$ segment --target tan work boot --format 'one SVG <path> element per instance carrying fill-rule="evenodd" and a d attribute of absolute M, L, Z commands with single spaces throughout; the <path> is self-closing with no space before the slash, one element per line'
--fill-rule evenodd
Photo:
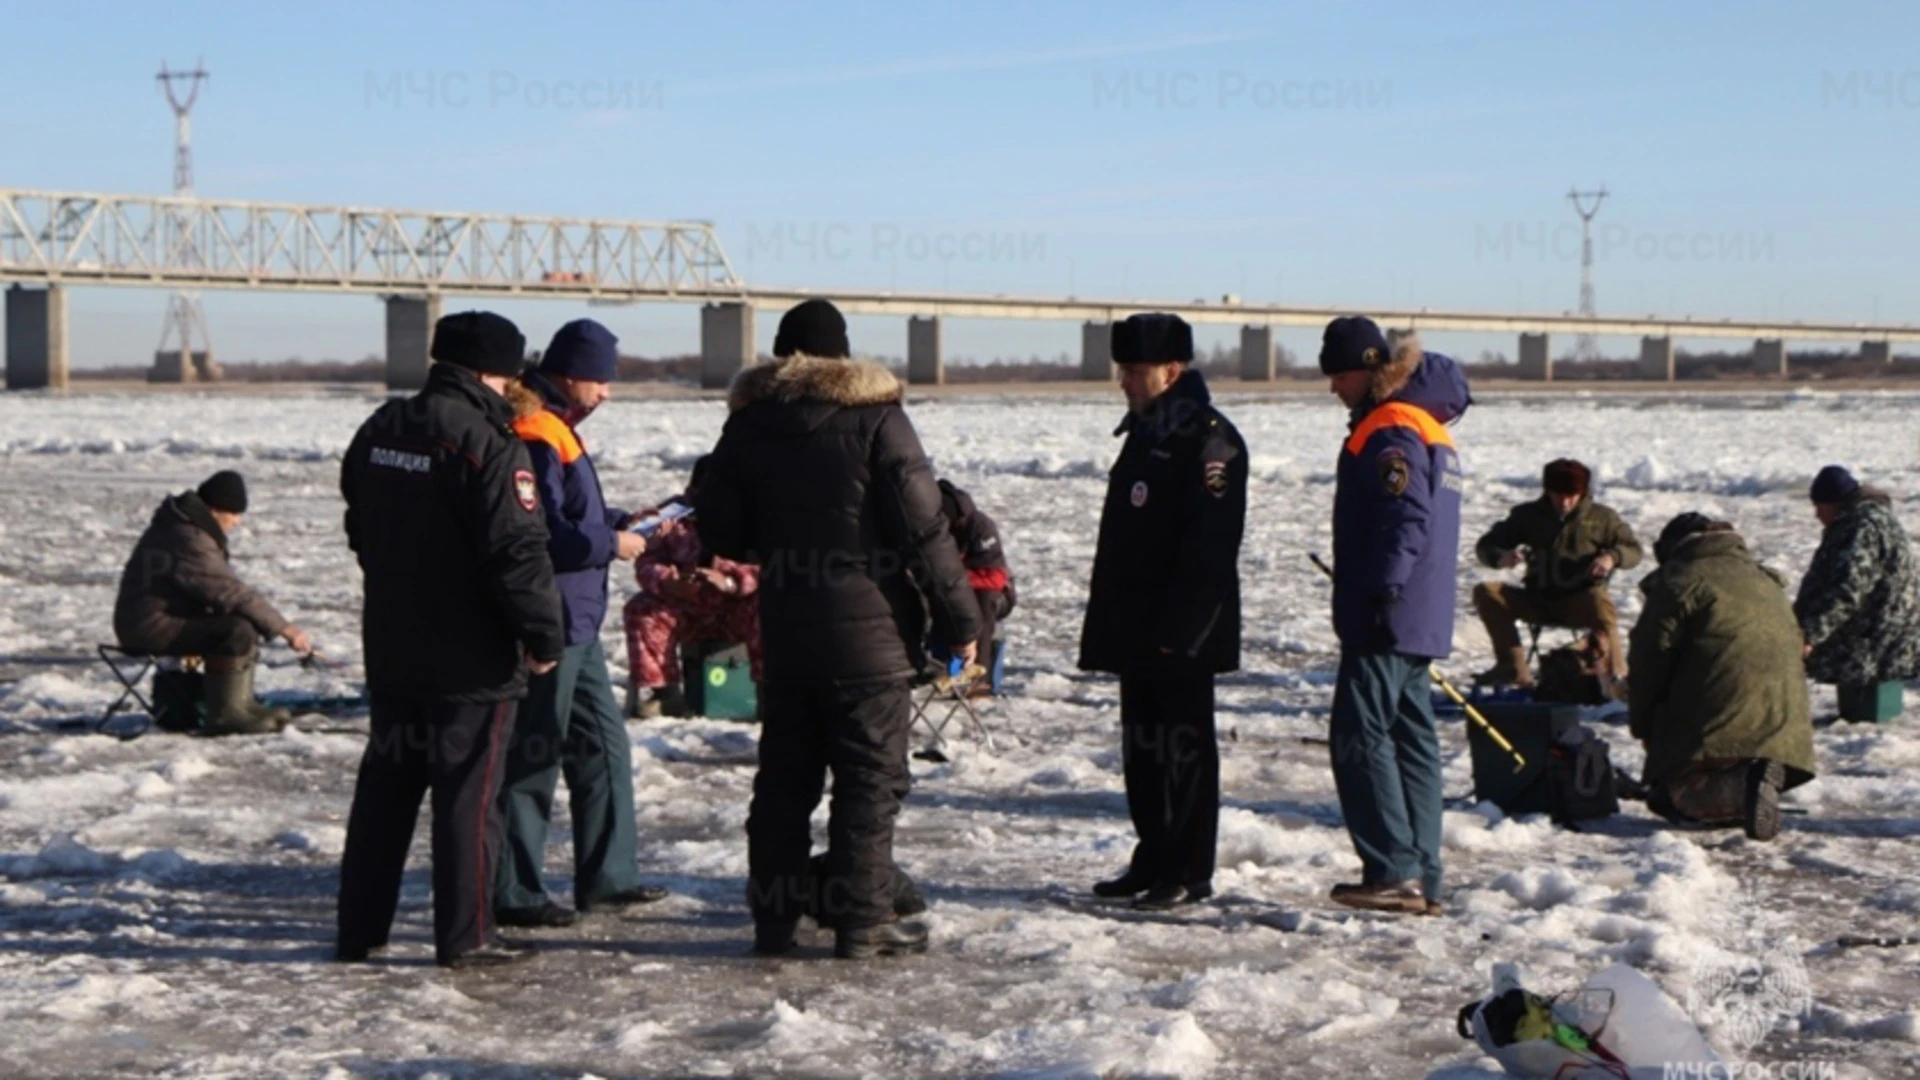
<path fill-rule="evenodd" d="M 285 728 L 291 717 L 287 710 L 269 707 L 258 701 L 253 694 L 253 657 L 207 657 L 204 681 L 207 717 L 201 733 L 209 735 L 276 733 Z"/>

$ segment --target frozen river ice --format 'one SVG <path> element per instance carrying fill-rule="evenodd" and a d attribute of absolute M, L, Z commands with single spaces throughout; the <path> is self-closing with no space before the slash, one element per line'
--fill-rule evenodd
<path fill-rule="evenodd" d="M 1800 956 L 1812 980 L 1812 1008 L 1746 1055 L 1758 1063 L 1831 1063 L 1833 1077 L 1920 1076 L 1920 948 L 1835 950 L 1838 935 L 1920 931 L 1920 739 L 1912 723 L 1820 732 L 1821 779 L 1788 797 L 1803 810 L 1776 844 L 1660 829 L 1640 806 L 1582 833 L 1468 808 L 1447 813 L 1448 916 L 1398 922 L 1348 915 L 1322 898 L 1359 868 L 1339 823 L 1323 735 L 1335 656 L 1324 585 L 1304 556 L 1325 547 L 1342 413 L 1329 397 L 1238 398 L 1224 399 L 1255 455 L 1243 571 L 1247 641 L 1242 672 L 1222 680 L 1221 916 L 1195 926 L 1099 920 L 1046 901 L 1054 886 L 1082 887 L 1120 866 L 1131 843 L 1118 770 L 1116 687 L 1071 668 L 1118 400 L 1095 392 L 950 398 L 911 405 L 929 453 L 1001 523 L 1022 596 L 1012 621 L 1011 696 L 991 706 L 997 750 L 963 745 L 950 765 L 918 764 L 898 846 L 932 900 L 933 954 L 891 964 L 750 958 L 743 888 L 752 727 L 699 720 L 632 724 L 645 872 L 676 896 L 629 919 L 601 917 L 540 937 L 540 955 L 507 972 L 448 974 L 431 966 L 424 862 L 409 876 L 394 957 L 364 968 L 329 964 L 335 874 L 360 737 L 348 730 L 204 741 L 155 734 L 129 743 L 53 730 L 57 720 L 98 711 L 113 695 L 90 647 L 105 638 L 120 564 L 159 498 L 226 466 L 246 471 L 255 499 L 235 562 L 333 655 L 358 663 L 359 578 L 339 532 L 338 451 L 377 399 L 360 391 L 0 397 L 0 1058 L 20 1076 L 1081 1076 L 1487 1078 L 1493 1065 L 1452 1031 L 1457 1007 L 1481 994 L 1492 962 L 1521 960 L 1543 989 L 1565 989 L 1615 959 L 1639 968 L 1679 999 L 1712 964 L 1786 949 Z M 1920 461 L 1909 395 L 1804 393 L 1700 397 L 1514 396 L 1482 402 L 1457 429 L 1468 475 L 1466 541 L 1535 487 L 1541 462 L 1565 453 L 1595 464 L 1601 495 L 1645 536 L 1683 509 L 1732 519 L 1766 561 L 1796 579 L 1819 539 L 1804 484 L 1831 460 L 1892 491 L 1904 520 L 1920 514 Z M 670 494 L 720 428 L 717 401 L 616 401 L 584 428 L 613 502 L 642 503 Z M 351 693 L 351 678 L 307 675 L 278 653 L 262 681 L 269 692 Z M 1464 601 L 1483 571 L 1463 564 L 1456 676 L 1484 665 L 1486 641 Z M 1443 722 L 1449 794 L 1471 793 L 1464 729 Z M 1617 760 L 1637 769 L 1638 749 L 1619 726 L 1604 728 Z M 1617 591 L 1627 621 L 1639 611 L 1633 573 Z M 563 887 L 568 852 L 555 846 L 550 866 Z"/>

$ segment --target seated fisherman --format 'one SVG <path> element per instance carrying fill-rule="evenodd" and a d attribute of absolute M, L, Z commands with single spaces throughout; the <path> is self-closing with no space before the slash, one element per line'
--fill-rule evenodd
<path fill-rule="evenodd" d="M 194 490 L 166 497 L 137 543 L 122 575 L 112 623 L 121 649 L 150 656 L 198 656 L 204 661 L 207 720 L 203 730 L 210 734 L 260 733 L 280 730 L 289 718 L 286 710 L 264 707 L 253 695 L 253 671 L 260 640 L 279 637 L 302 656 L 312 651 L 308 636 L 235 575 L 229 564 L 229 538 L 249 506 L 244 479 L 235 471 L 221 471 Z"/>
<path fill-rule="evenodd" d="M 1875 488 L 1862 486 L 1845 468 L 1832 464 L 1819 472 L 1809 494 L 1825 532 L 1801 584 L 1793 607 L 1806 643 L 1806 673 L 1816 681 L 1853 688 L 1920 676 L 1920 579 L 1907 535 L 1892 512 L 1890 496 Z"/>
<path fill-rule="evenodd" d="M 1780 830 L 1779 793 L 1814 778 L 1815 766 L 1808 696 L 1801 660 L 1802 641 L 1781 577 L 1757 563 L 1731 525 L 1688 512 L 1670 521 L 1654 546 L 1659 568 L 1640 582 L 1646 605 L 1631 634 L 1630 730 L 1646 747 L 1645 781 L 1650 808 L 1675 822 L 1714 827 L 1743 826 L 1750 839 L 1769 840 Z"/>
<path fill-rule="evenodd" d="M 998 623 L 1013 611 L 1016 601 L 1016 591 L 996 523 L 976 506 L 970 494 L 945 479 L 938 481 L 943 510 L 950 532 L 960 552 L 973 592 L 981 610 L 983 629 L 978 641 L 978 663 L 991 666 L 993 657 L 993 645 Z M 982 683 L 974 696 L 985 696 L 991 693 L 991 687 Z"/>
<path fill-rule="evenodd" d="M 761 679 L 761 638 L 759 626 L 758 567 L 714 556 L 708 558 L 689 517 L 665 522 L 648 539 L 647 550 L 636 560 L 635 573 L 640 590 L 623 607 L 632 690 L 648 690 L 646 702 L 629 699 L 635 715 L 647 717 L 687 715 L 679 647 L 685 642 L 716 641 L 742 643 L 748 646 L 754 680 Z M 691 506 L 708 461 L 704 456 L 695 463 L 686 493 L 669 501 Z"/>
<path fill-rule="evenodd" d="M 1641 560 L 1641 549 L 1632 531 L 1613 510 L 1590 499 L 1591 470 L 1578 461 L 1563 458 L 1549 463 L 1543 471 L 1543 496 L 1518 506 L 1477 541 L 1475 552 L 1482 565 L 1504 569 L 1526 562 L 1525 583 L 1518 587 L 1500 582 L 1483 582 L 1473 589 L 1473 603 L 1494 646 L 1495 666 L 1476 678 L 1482 683 L 1531 687 L 1533 678 L 1515 621 L 1587 630 L 1609 683 L 1624 675 L 1616 609 L 1607 588 L 1612 572 L 1634 568 Z"/>

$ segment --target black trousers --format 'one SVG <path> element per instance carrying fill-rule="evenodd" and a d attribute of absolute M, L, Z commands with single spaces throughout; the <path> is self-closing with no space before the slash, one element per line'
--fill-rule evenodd
<path fill-rule="evenodd" d="M 765 685 L 761 691 L 762 721 L 758 768 L 748 822 L 749 852 L 749 904 L 757 924 L 787 924 L 807 912 L 815 885 L 810 881 L 811 815 L 822 797 L 828 773 L 833 779 L 825 880 L 819 883 L 819 914 L 823 925 L 851 929 L 876 925 L 891 918 L 894 892 L 893 832 L 895 819 L 911 782 L 906 754 L 911 702 L 905 682 L 853 688 Z"/>
<path fill-rule="evenodd" d="M 360 767 L 348 824 L 341 876 L 338 919 L 340 949 L 345 953 L 387 944 L 419 808 L 429 790 L 432 795 L 431 853 L 436 959 L 442 963 L 492 940 L 491 899 L 504 826 L 498 796 L 517 703 L 461 704 L 388 698 L 376 694 L 371 703 L 371 736 Z"/>
<path fill-rule="evenodd" d="M 1138 837 L 1131 869 L 1158 884 L 1191 885 L 1210 881 L 1215 867 L 1220 797 L 1219 760 L 1214 717 L 1214 681 L 1212 673 L 1195 673 L 1122 675 L 1120 685 L 1124 776 L 1130 814 Z"/>

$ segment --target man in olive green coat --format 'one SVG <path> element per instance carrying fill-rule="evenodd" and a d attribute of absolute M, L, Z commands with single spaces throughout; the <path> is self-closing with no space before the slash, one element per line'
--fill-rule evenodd
<path fill-rule="evenodd" d="M 1482 683 L 1530 687 L 1533 679 L 1515 621 L 1590 631 L 1600 669 L 1609 684 L 1625 675 L 1616 608 L 1607 588 L 1611 573 L 1636 567 L 1643 553 L 1632 531 L 1612 509 L 1591 500 L 1591 471 L 1579 461 L 1559 459 L 1544 466 L 1542 497 L 1516 507 L 1476 542 L 1476 556 L 1484 566 L 1505 569 L 1526 563 L 1524 586 L 1486 581 L 1475 587 L 1472 600 L 1494 646 L 1495 666 L 1476 677 Z"/>
<path fill-rule="evenodd" d="M 1815 770 L 1809 702 L 1802 662 L 1803 641 L 1782 578 L 1756 562 L 1732 526 L 1692 512 L 1677 517 L 1665 527 L 1654 550 L 1661 566 L 1641 582 L 1646 606 L 1631 635 L 1630 727 L 1646 746 L 1645 780 L 1649 806 L 1672 821 L 1716 827 L 1742 825 L 1753 840 L 1770 840 L 1780 829 L 1779 793 L 1812 779 Z"/>

